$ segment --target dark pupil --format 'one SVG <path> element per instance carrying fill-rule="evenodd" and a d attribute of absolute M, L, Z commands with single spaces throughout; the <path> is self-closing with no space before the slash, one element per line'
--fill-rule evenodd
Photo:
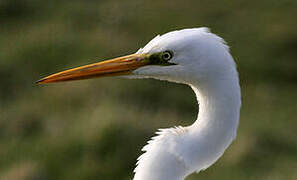
<path fill-rule="evenodd" d="M 170 55 L 171 56 L 168 52 L 163 54 L 163 59 L 166 60 L 170 59 Z"/>

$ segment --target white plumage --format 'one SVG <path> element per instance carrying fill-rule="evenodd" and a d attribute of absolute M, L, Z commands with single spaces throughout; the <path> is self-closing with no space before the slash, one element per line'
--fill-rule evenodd
<path fill-rule="evenodd" d="M 148 144 L 142 149 L 145 153 L 138 158 L 137 168 L 136 166 L 134 180 L 182 180 L 190 174 L 194 172 L 198 172 L 207 168 L 215 162 L 223 153 L 235 137 L 238 124 L 241 102 L 239 82 L 235 64 L 229 52 L 229 48 L 221 38 L 213 34 L 206 28 L 195 28 L 171 32 L 155 38 L 136 53 L 151 53 L 169 50 L 173 51 L 174 56 L 171 62 L 175 62 L 178 65 L 165 67 L 146 66 L 138 69 L 133 72 L 136 77 L 148 77 L 190 85 L 196 94 L 199 105 L 199 112 L 197 120 L 190 126 L 186 127 L 179 127 L 167 129 L 160 129 Z"/>

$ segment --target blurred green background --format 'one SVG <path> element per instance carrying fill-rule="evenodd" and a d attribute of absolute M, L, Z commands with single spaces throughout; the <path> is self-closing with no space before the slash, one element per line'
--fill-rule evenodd
<path fill-rule="evenodd" d="M 155 36 L 172 30 L 193 27 L 207 26 L 226 40 L 231 47 L 231 51 L 237 63 L 241 79 L 243 105 L 237 139 L 218 162 L 205 171 L 190 176 L 187 180 L 202 179 L 220 179 L 237 180 L 258 179 L 262 180 L 297 179 L 297 0 L 264 0 L 260 1 L 226 0 L 217 1 L 189 0 L 179 1 L 175 0 L 71 0 L 0 0 L 0 179 L 10 180 L 61 179 L 79 179 L 127 180 L 132 178 L 137 157 L 141 154 L 141 148 L 157 129 L 179 125 L 190 125 L 197 116 L 197 107 L 194 94 L 189 87 L 155 80 L 131 80 L 116 78 L 97 79 L 61 84 L 38 86 L 33 82 L 44 76 L 65 69 L 98 61 L 104 59 L 133 53 Z"/>

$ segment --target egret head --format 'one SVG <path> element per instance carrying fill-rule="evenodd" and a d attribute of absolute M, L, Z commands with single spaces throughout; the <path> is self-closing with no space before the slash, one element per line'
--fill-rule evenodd
<path fill-rule="evenodd" d="M 184 83 L 182 82 L 201 81 L 209 81 L 213 79 L 218 79 L 218 76 L 223 76 L 229 74 L 230 69 L 235 69 L 235 64 L 229 52 L 229 48 L 223 39 L 210 32 L 208 28 L 194 28 L 190 29 L 186 29 L 167 33 L 161 36 L 158 36 L 151 40 L 145 47 L 138 50 L 137 54 L 144 54 L 159 55 L 160 59 L 164 59 L 168 61 L 163 65 L 149 65 L 141 67 L 133 71 L 133 74 L 140 77 L 148 77 Z"/>
<path fill-rule="evenodd" d="M 140 49 L 134 54 L 97 63 L 76 68 L 51 75 L 38 81 L 38 83 L 47 83 L 74 80 L 85 79 L 96 77 L 109 76 L 122 76 L 136 78 L 153 78 L 183 83 L 190 83 L 193 81 L 211 81 L 230 73 L 235 72 L 236 74 L 235 65 L 229 51 L 228 47 L 222 39 L 209 31 L 207 28 L 194 28 L 170 32 L 154 38 L 144 47 Z"/>

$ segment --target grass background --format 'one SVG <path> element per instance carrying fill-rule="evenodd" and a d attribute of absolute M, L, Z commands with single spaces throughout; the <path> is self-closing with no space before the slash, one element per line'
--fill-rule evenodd
<path fill-rule="evenodd" d="M 217 163 L 205 171 L 190 176 L 187 180 L 201 179 L 260 180 L 297 179 L 297 22 L 297 0 L 264 0 L 260 1 L 226 0 L 217 1 L 195 0 L 159 0 L 75 0 L 71 1 L 63 0 L 0 0 L 0 179 L 10 180 L 61 179 L 100 179 L 109 180 L 116 179 L 127 180 L 132 178 L 137 157 L 141 154 L 140 149 L 153 134 L 157 128 L 191 124 L 198 114 L 194 95 L 190 88 L 186 86 L 152 80 L 131 80 L 112 78 L 90 80 L 43 86 L 37 86 L 33 82 L 44 76 L 54 72 L 104 59 L 133 53 L 155 36 L 172 30 L 193 27 L 207 26 L 226 40 L 231 47 L 231 51 L 238 65 L 241 79 L 243 102 L 237 139 Z"/>

